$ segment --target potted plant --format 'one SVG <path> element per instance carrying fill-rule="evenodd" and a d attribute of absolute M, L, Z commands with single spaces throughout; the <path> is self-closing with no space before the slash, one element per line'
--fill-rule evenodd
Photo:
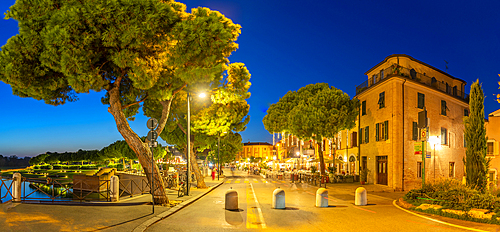
<path fill-rule="evenodd" d="M 367 178 L 368 174 L 370 171 L 369 169 L 365 168 L 361 170 L 360 173 L 360 182 L 363 186 L 367 181 Z"/>
<path fill-rule="evenodd" d="M 317 167 L 315 166 L 311 166 L 311 168 L 310 169 L 312 174 L 314 175 L 316 173 L 317 169 Z"/>

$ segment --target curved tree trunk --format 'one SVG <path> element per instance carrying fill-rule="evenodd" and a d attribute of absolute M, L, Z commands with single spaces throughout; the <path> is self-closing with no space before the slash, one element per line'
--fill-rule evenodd
<path fill-rule="evenodd" d="M 325 165 L 322 148 L 322 143 L 315 142 L 318 144 L 318 152 L 320 163 L 320 171 L 321 175 L 325 175 Z"/>
<path fill-rule="evenodd" d="M 154 160 L 152 158 L 152 153 L 148 143 L 143 143 L 140 138 L 131 128 L 122 110 L 122 105 L 120 101 L 119 88 L 119 80 L 117 80 L 118 83 L 113 86 L 108 92 L 110 97 L 110 106 L 108 110 L 114 117 L 118 130 L 132 150 L 134 151 L 137 156 L 139 161 L 145 172 L 149 183 L 152 184 L 152 177 L 151 173 L 154 173 L 154 190 L 153 197 L 155 204 L 159 204 L 164 205 L 168 204 L 168 199 L 163 180 L 161 177 L 158 167 L 154 164 Z M 164 124 L 161 128 L 163 131 Z M 162 122 L 163 120 L 163 114 L 162 116 Z"/>
<path fill-rule="evenodd" d="M 191 142 L 191 153 L 190 162 L 192 169 L 193 173 L 194 172 L 197 182 L 197 188 L 203 189 L 207 188 L 206 183 L 205 184 L 204 179 L 203 175 L 202 175 L 196 160 L 196 154 L 194 151 L 194 144 L 195 143 Z"/>

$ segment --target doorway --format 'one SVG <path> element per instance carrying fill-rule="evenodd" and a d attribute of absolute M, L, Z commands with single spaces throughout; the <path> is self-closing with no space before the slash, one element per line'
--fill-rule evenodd
<path fill-rule="evenodd" d="M 387 185 L 387 176 L 388 178 L 387 171 L 387 156 L 377 156 L 377 184 L 386 185 Z"/>

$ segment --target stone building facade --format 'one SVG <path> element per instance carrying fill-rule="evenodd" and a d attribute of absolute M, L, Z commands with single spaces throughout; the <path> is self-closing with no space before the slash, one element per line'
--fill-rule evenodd
<path fill-rule="evenodd" d="M 273 159 L 273 145 L 266 142 L 247 142 L 249 143 L 244 143 L 243 146 L 242 151 L 236 154 L 236 160 L 240 160 L 245 159 L 252 157 L 258 158 L 256 157 L 261 157 L 263 161 Z"/>
<path fill-rule="evenodd" d="M 370 171 L 368 178 L 369 183 L 387 185 L 397 190 L 407 190 L 422 186 L 422 167 L 425 167 L 425 177 L 426 181 L 442 178 L 455 178 L 461 180 L 464 175 L 464 165 L 462 160 L 465 156 L 463 116 L 468 114 L 468 96 L 464 93 L 466 82 L 407 55 L 391 55 L 365 73 L 369 77 L 367 81 L 356 87 L 356 98 L 360 100 L 361 106 L 358 122 L 358 157 L 361 167 L 367 167 Z M 422 144 L 421 139 L 422 132 L 418 125 L 418 114 L 426 108 L 428 123 L 426 134 L 431 142 L 425 142 L 426 150 L 424 156 L 426 156 L 424 166 L 422 155 L 415 155 L 415 144 Z"/>
<path fill-rule="evenodd" d="M 489 169 L 488 174 L 488 182 L 490 188 L 498 188 L 499 184 L 498 177 L 498 173 L 500 169 L 500 156 L 499 158 L 500 152 L 500 109 L 489 114 L 485 124 L 487 140 L 487 158 L 491 160 Z"/>

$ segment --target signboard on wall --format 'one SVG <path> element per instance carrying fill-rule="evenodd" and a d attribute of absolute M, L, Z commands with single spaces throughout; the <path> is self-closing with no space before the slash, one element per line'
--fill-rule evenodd
<path fill-rule="evenodd" d="M 415 153 L 413 154 L 417 155 L 421 155 L 422 153 L 422 143 L 415 143 L 414 146 L 414 151 Z"/>

